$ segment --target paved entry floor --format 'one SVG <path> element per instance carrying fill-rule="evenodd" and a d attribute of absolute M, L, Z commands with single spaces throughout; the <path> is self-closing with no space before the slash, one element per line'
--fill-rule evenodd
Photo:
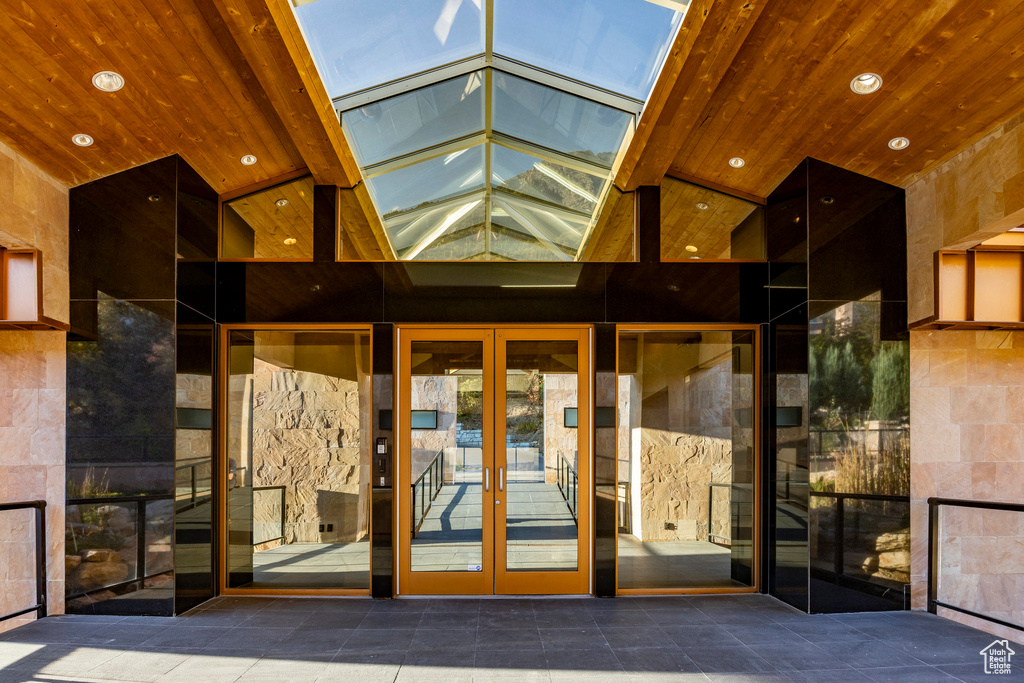
<path fill-rule="evenodd" d="M 287 544 L 253 554 L 253 582 L 250 587 L 266 588 L 281 587 L 334 587 L 341 588 L 364 587 L 368 584 L 369 566 L 369 541 L 364 541 L 349 543 L 305 543 Z"/>
<path fill-rule="evenodd" d="M 620 588 L 641 588 L 653 586 L 671 588 L 702 587 L 709 588 L 743 586 L 740 582 L 731 579 L 731 549 L 705 541 L 668 541 L 642 542 L 632 534 L 620 533 L 618 537 L 618 584 Z"/>
<path fill-rule="evenodd" d="M 156 681 L 164 683 L 302 682 L 391 683 L 407 681 L 458 682 L 504 680 L 551 681 L 869 681 L 988 681 L 980 653 L 995 637 L 930 614 L 908 612 L 807 616 L 767 596 L 649 597 L 645 598 L 431 599 L 398 600 L 228 597 L 214 600 L 180 618 L 73 616 L 47 618 L 0 635 L 0 683 L 75 681 Z M 1023 680 L 1022 667 L 1014 658 L 1014 673 L 1000 680 Z"/>
<path fill-rule="evenodd" d="M 509 568 L 526 570 L 575 569 L 577 564 L 577 527 L 572 515 L 556 484 L 509 481 L 504 499 L 507 506 L 507 547 Z M 444 485 L 433 502 L 412 542 L 412 566 L 415 571 L 466 571 L 482 564 L 482 524 L 481 483 L 456 483 Z"/>

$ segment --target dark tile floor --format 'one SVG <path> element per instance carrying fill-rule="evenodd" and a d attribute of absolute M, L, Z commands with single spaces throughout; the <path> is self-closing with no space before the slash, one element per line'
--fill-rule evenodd
<path fill-rule="evenodd" d="M 361 682 L 525 680 L 532 681 L 620 680 L 781 681 L 979 681 L 993 678 L 984 674 L 980 650 L 993 641 L 993 636 L 932 615 L 906 612 L 807 616 L 765 595 L 597 599 L 398 600 L 231 598 L 217 599 L 179 618 L 75 616 L 51 617 L 0 635 L 0 682 L 121 681 L 212 683 L 241 681 L 294 682 L 332 681 Z M 1024 680 L 1024 644 L 1019 667 L 1000 680 Z"/>

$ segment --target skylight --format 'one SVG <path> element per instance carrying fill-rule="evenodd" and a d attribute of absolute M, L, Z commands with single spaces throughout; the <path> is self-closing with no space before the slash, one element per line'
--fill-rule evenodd
<path fill-rule="evenodd" d="M 579 258 L 609 190 L 615 165 L 626 146 L 685 13 L 687 0 L 293 0 L 297 16 L 325 86 L 330 94 L 394 251 L 400 259 L 573 260 Z"/>

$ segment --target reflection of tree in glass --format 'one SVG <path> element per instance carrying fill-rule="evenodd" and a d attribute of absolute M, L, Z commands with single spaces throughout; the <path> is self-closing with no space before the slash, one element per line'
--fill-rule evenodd
<path fill-rule="evenodd" d="M 156 452 L 173 457 L 173 427 L 174 367 L 173 322 L 155 312 L 135 303 L 102 298 L 97 304 L 97 341 L 68 341 L 68 432 L 70 437 L 105 437 L 103 444 L 117 444 L 121 452 L 103 452 L 105 461 L 139 461 Z M 137 439 L 126 439 L 122 437 L 168 437 L 169 449 L 153 449 Z"/>

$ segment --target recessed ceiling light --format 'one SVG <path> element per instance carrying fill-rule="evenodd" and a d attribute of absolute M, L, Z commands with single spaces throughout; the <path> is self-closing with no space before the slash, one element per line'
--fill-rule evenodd
<path fill-rule="evenodd" d="M 154 193 L 147 196 L 148 201 L 152 202 L 156 202 L 160 201 L 161 198 L 159 194 Z"/>
<path fill-rule="evenodd" d="M 284 239 L 283 243 L 288 246 L 296 245 L 297 241 L 295 238 L 289 238 L 291 237 Z"/>
<path fill-rule="evenodd" d="M 124 78 L 119 74 L 113 71 L 106 70 L 95 73 L 92 78 L 92 84 L 98 89 L 105 92 L 114 92 L 120 90 L 125 84 Z"/>
<path fill-rule="evenodd" d="M 729 160 L 729 165 L 734 168 L 742 168 L 745 164 L 745 160 L 739 157 L 734 157 Z"/>
<path fill-rule="evenodd" d="M 667 290 L 674 292 L 679 292 L 680 291 L 680 287 L 675 284 L 671 284 L 667 286 Z"/>
<path fill-rule="evenodd" d="M 77 134 L 72 137 L 72 142 L 76 145 L 83 147 L 86 147 L 92 145 L 94 141 L 92 137 L 86 134 Z"/>
<path fill-rule="evenodd" d="M 250 166 L 256 164 L 257 160 L 256 156 L 249 154 L 243 156 L 240 160 L 243 165 Z"/>
<path fill-rule="evenodd" d="M 709 209 L 709 205 L 705 202 L 699 202 L 696 204 L 696 208 L 700 210 L 704 211 Z"/>
<path fill-rule="evenodd" d="M 873 73 L 863 73 L 854 78 L 850 83 L 850 87 L 852 91 L 858 94 L 871 94 L 878 90 L 882 85 L 882 81 L 881 77 Z"/>
<path fill-rule="evenodd" d="M 692 260 L 701 260 L 701 257 L 699 256 L 690 256 L 689 258 Z"/>
<path fill-rule="evenodd" d="M 288 205 L 289 201 L 286 198 L 282 198 L 275 201 L 275 205 L 282 208 Z"/>
<path fill-rule="evenodd" d="M 835 201 L 835 197 L 828 195 L 820 197 L 820 202 L 825 205 L 832 205 Z"/>
<path fill-rule="evenodd" d="M 907 148 L 910 144 L 908 139 L 904 137 L 897 137 L 890 140 L 888 144 L 889 147 L 894 150 L 901 150 Z"/>
<path fill-rule="evenodd" d="M 697 247 L 693 245 L 686 245 L 685 250 L 692 253 L 698 251 Z"/>

